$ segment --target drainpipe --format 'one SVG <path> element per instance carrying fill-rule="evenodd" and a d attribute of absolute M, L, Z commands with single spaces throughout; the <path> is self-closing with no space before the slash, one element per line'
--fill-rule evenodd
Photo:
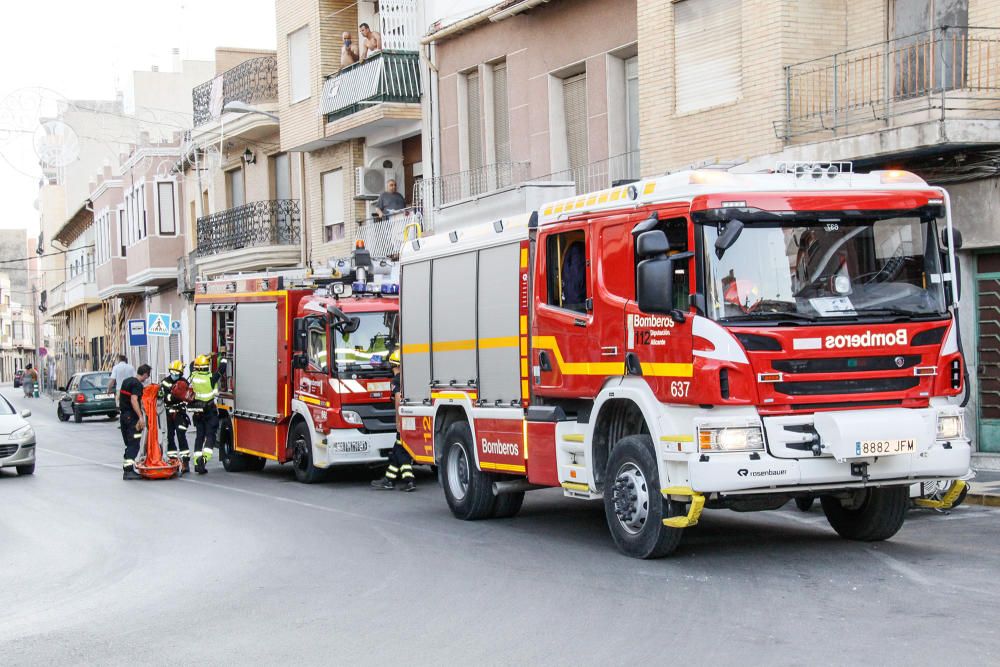
<path fill-rule="evenodd" d="M 440 161 L 439 108 L 438 102 L 439 96 L 439 71 L 436 62 L 436 48 L 434 44 L 424 43 L 421 46 L 423 60 L 426 66 L 428 82 L 427 90 L 429 113 L 424 116 L 429 118 L 425 142 L 428 149 L 428 162 L 431 170 L 430 177 L 426 181 L 431 184 L 430 188 L 424 188 L 424 218 L 430 218 L 433 225 L 433 213 L 437 204 L 434 179 L 440 176 L 441 165 Z"/>
<path fill-rule="evenodd" d="M 303 268 L 309 268 L 310 252 L 309 237 L 307 224 L 307 203 L 305 187 L 305 179 L 304 152 L 298 150 L 298 171 L 299 191 L 300 213 L 300 240 L 301 264 Z"/>

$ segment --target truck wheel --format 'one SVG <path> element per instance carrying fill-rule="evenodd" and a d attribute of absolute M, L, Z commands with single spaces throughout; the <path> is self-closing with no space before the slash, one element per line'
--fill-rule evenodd
<path fill-rule="evenodd" d="M 224 419 L 220 425 L 219 434 L 217 441 L 220 460 L 225 470 L 233 473 L 247 471 L 247 457 L 233 450 L 232 431 L 231 423 Z"/>
<path fill-rule="evenodd" d="M 247 456 L 246 470 L 256 472 L 263 470 L 267 461 L 264 457 L 251 456 Z"/>
<path fill-rule="evenodd" d="M 619 550 L 626 555 L 642 559 L 660 558 L 669 555 L 679 544 L 683 529 L 665 526 L 661 521 L 675 514 L 673 504 L 661 494 L 657 467 L 652 440 L 648 435 L 632 435 L 619 440 L 613 448 L 608 464 L 604 493 L 604 505 L 607 522 L 614 541 Z"/>
<path fill-rule="evenodd" d="M 24 476 L 33 475 L 35 471 L 35 462 L 23 465 L 18 465 L 15 467 L 16 471 L 19 476 Z"/>
<path fill-rule="evenodd" d="M 476 469 L 471 432 L 467 423 L 460 422 L 451 425 L 445 433 L 445 449 L 440 470 L 447 502 L 455 517 L 464 520 L 478 520 L 492 516 L 497 499 L 492 492 L 492 476 Z"/>
<path fill-rule="evenodd" d="M 292 448 L 293 456 L 292 461 L 295 477 L 298 482 L 306 484 L 314 484 L 322 479 L 324 471 L 314 466 L 313 462 L 311 440 L 308 427 L 303 421 L 298 421 L 292 428 Z"/>
<path fill-rule="evenodd" d="M 831 496 L 821 496 L 821 504 L 829 523 L 840 536 L 846 539 L 861 541 L 879 541 L 889 539 L 900 529 L 903 524 L 909 503 L 908 490 L 906 486 L 874 488 L 865 490 L 860 501 L 853 506 L 847 508 L 838 498 Z"/>
<path fill-rule="evenodd" d="M 796 507 L 802 512 L 809 512 L 813 506 L 815 498 L 812 495 L 808 496 L 796 497 L 794 500 Z"/>
<path fill-rule="evenodd" d="M 492 516 L 495 518 L 512 518 L 518 514 L 523 504 L 525 492 L 517 492 L 515 493 L 507 493 L 497 496 L 494 509 Z"/>
<path fill-rule="evenodd" d="M 57 416 L 60 422 L 64 422 L 68 421 L 69 417 L 62 409 L 61 404 L 57 406 Z"/>
<path fill-rule="evenodd" d="M 75 423 L 81 423 L 83 419 L 83 415 L 78 409 L 74 407 L 73 410 L 73 418 Z"/>

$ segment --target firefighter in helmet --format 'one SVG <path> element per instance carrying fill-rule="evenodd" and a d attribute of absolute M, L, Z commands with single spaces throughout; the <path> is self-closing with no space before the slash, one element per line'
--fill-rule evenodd
<path fill-rule="evenodd" d="M 181 360 L 174 360 L 169 367 L 169 374 L 160 381 L 160 398 L 163 402 L 167 424 L 167 454 L 170 459 L 180 459 L 182 473 L 189 471 L 190 450 L 187 440 L 186 433 L 190 424 L 190 419 L 187 413 L 188 394 L 190 390 L 188 381 L 183 377 L 184 365 Z"/>
<path fill-rule="evenodd" d="M 217 370 L 212 373 L 210 357 L 200 354 L 192 363 L 192 370 L 189 383 L 194 395 L 189 409 L 193 414 L 193 421 L 196 428 L 194 451 L 195 470 L 200 474 L 208 473 L 206 465 L 211 458 L 219 423 L 219 416 L 216 401 L 219 381 L 226 375 L 227 359 L 219 358 Z"/>
<path fill-rule="evenodd" d="M 397 481 L 402 480 L 402 491 L 411 492 L 416 490 L 415 479 L 412 467 L 413 460 L 407 451 L 402 445 L 399 432 L 397 431 L 395 444 L 388 458 L 389 464 L 384 477 L 372 482 L 372 487 L 379 490 L 390 490 L 394 488 Z M 400 383 L 400 354 L 397 348 L 390 354 L 388 359 L 393 372 L 393 377 L 391 381 L 391 390 L 397 410 L 399 401 Z"/>

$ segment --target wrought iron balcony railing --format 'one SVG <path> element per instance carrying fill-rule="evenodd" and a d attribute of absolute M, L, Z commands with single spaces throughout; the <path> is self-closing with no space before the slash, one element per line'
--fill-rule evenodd
<path fill-rule="evenodd" d="M 408 208 L 403 210 L 393 212 L 381 218 L 366 218 L 357 222 L 359 238 L 364 241 L 366 247 L 374 258 L 397 257 L 404 241 L 410 240 L 428 232 L 421 208 Z"/>
<path fill-rule="evenodd" d="M 251 104 L 277 100 L 278 93 L 277 56 L 264 56 L 247 60 L 210 80 L 194 88 L 192 92 L 193 104 L 193 125 L 197 127 L 220 118 L 226 104 L 236 101 Z"/>
<path fill-rule="evenodd" d="M 838 135 L 861 132 L 872 126 L 887 127 L 909 125 L 922 120 L 940 120 L 949 117 L 1000 119 L 1000 28 L 941 27 L 937 29 L 846 51 L 785 67 L 786 104 L 785 119 L 774 123 L 777 136 L 786 140 L 814 134 Z"/>
<path fill-rule="evenodd" d="M 421 85 L 419 69 L 419 55 L 415 52 L 384 50 L 361 62 L 342 68 L 339 73 L 328 78 L 325 82 L 320 111 L 329 122 L 354 114 L 373 104 L 386 102 L 401 103 L 420 103 Z"/>
<path fill-rule="evenodd" d="M 204 257 L 246 248 L 273 246 L 297 246 L 301 240 L 301 220 L 299 200 L 270 200 L 253 202 L 199 218 L 197 222 L 197 256 Z"/>

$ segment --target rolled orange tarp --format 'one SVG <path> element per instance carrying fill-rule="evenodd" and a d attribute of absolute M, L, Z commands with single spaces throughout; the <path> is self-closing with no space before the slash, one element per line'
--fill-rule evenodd
<path fill-rule="evenodd" d="M 141 463 L 136 463 L 135 468 L 144 478 L 153 479 L 167 479 L 178 475 L 180 468 L 179 461 L 164 461 L 159 441 L 159 433 L 157 415 L 157 399 L 159 391 L 159 384 L 150 384 L 143 389 L 141 403 L 146 421 L 145 457 Z"/>

